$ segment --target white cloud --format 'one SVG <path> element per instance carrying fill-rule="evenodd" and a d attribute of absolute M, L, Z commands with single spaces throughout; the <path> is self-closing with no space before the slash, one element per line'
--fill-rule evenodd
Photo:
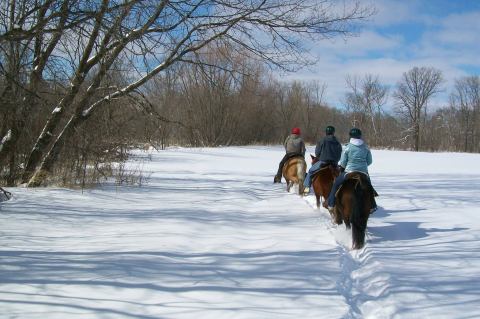
<path fill-rule="evenodd" d="M 480 46 L 480 12 L 471 12 L 463 14 L 453 14 L 444 19 L 441 24 L 442 28 L 443 29 L 438 32 L 437 39 L 446 44 L 470 46 Z"/>
<path fill-rule="evenodd" d="M 326 51 L 332 54 L 339 55 L 346 57 L 362 56 L 371 52 L 390 50 L 397 48 L 403 43 L 403 38 L 398 35 L 391 35 L 385 36 L 373 31 L 365 31 L 358 35 L 358 36 L 347 39 L 335 39 L 319 42 L 314 50 L 320 54 Z"/>
<path fill-rule="evenodd" d="M 373 24 L 377 26 L 388 26 L 408 22 L 419 20 L 419 16 L 415 13 L 418 12 L 418 2 L 416 1 L 377 0 L 370 3 L 376 8 L 377 13 L 372 19 Z"/>
<path fill-rule="evenodd" d="M 401 78 L 403 73 L 416 66 L 434 67 L 441 70 L 446 80 L 444 87 L 448 89 L 432 101 L 431 105 L 440 106 L 445 106 L 448 100 L 448 94 L 455 78 L 467 75 L 464 71 L 451 65 L 446 61 L 442 59 L 422 59 L 400 60 L 387 57 L 373 59 L 354 59 L 342 62 L 335 59 L 324 59 L 318 63 L 314 71 L 309 71 L 305 70 L 285 77 L 285 79 L 306 81 L 315 80 L 327 83 L 326 102 L 333 106 L 342 106 L 343 98 L 347 89 L 345 79 L 347 75 L 357 75 L 362 77 L 366 74 L 378 75 L 381 83 L 390 87 L 393 92 L 397 83 Z M 391 98 L 388 103 L 387 107 L 391 109 L 393 102 Z"/>
<path fill-rule="evenodd" d="M 480 49 L 480 12 L 468 12 L 461 14 L 452 14 L 442 18 L 428 14 L 418 9 L 418 3 L 414 1 L 403 2 L 386 0 L 375 2 L 379 13 L 371 29 L 365 31 L 358 36 L 347 40 L 325 41 L 317 43 L 312 51 L 320 58 L 319 63 L 305 70 L 289 75 L 284 79 L 313 80 L 324 82 L 328 85 L 326 96 L 328 104 L 340 106 L 346 90 L 345 78 L 348 74 L 362 76 L 368 73 L 379 76 L 380 80 L 394 89 L 396 83 L 400 80 L 403 73 L 415 66 L 434 67 L 441 70 L 446 80 L 444 84 L 445 91 L 437 96 L 431 103 L 432 106 L 443 106 L 448 104 L 448 95 L 452 88 L 455 79 L 470 74 L 466 71 L 469 66 L 480 67 L 479 53 Z M 400 27 L 390 34 L 382 34 L 375 31 L 375 26 L 402 23 L 407 21 L 416 21 L 420 35 L 419 40 L 412 40 L 402 35 Z"/>
<path fill-rule="evenodd" d="M 424 33 L 420 41 L 413 50 L 416 56 L 421 57 L 425 59 L 429 58 L 446 60 L 449 65 L 458 67 L 465 66 L 471 66 L 480 67 L 480 59 L 478 58 L 480 50 L 480 11 L 475 12 L 470 12 L 462 14 L 452 14 L 437 22 L 435 26 Z"/>

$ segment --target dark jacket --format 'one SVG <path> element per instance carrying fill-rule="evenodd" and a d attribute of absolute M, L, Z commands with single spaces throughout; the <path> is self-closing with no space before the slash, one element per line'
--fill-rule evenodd
<path fill-rule="evenodd" d="M 315 151 L 316 156 L 319 160 L 323 162 L 327 162 L 337 164 L 340 159 L 342 152 L 342 147 L 334 135 L 327 135 L 321 140 L 317 143 Z"/>

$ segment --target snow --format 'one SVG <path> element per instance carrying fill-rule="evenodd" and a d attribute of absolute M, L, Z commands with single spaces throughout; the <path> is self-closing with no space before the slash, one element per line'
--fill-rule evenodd
<path fill-rule="evenodd" d="M 0 147 L 4 146 L 2 145 L 4 144 L 11 139 L 12 135 L 12 131 L 10 130 L 8 130 L 6 134 L 2 139 L 0 145 Z M 0 149 L 1 151 L 1 148 Z"/>
<path fill-rule="evenodd" d="M 158 152 L 136 152 L 147 161 L 144 166 L 151 174 L 149 183 L 141 187 L 108 185 L 88 191 L 48 188 L 39 189 L 9 188 L 16 197 L 0 204 L 0 318 L 416 318 L 480 318 L 480 185 L 479 154 L 437 153 L 420 153 L 373 150 L 372 180 L 380 195 L 377 199 L 380 209 L 369 218 L 366 247 L 358 251 L 351 251 L 351 234 L 342 226 L 333 226 L 326 210 L 316 210 L 313 196 L 303 197 L 285 191 L 285 184 L 273 184 L 273 175 L 283 154 L 281 147 L 251 147 L 203 148 L 175 148 Z"/>

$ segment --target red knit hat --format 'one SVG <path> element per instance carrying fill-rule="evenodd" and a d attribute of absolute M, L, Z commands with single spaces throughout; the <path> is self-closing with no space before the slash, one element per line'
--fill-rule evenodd
<path fill-rule="evenodd" d="M 293 134 L 300 135 L 301 133 L 300 128 L 296 127 L 294 127 L 291 132 Z"/>

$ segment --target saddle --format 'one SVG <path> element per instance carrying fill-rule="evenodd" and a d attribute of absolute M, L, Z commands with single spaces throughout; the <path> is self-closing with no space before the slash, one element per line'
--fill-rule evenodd
<path fill-rule="evenodd" d="M 367 174 L 362 172 L 350 172 L 345 175 L 345 179 L 344 182 L 340 186 L 335 194 L 336 198 L 337 197 L 345 182 L 345 181 L 350 180 L 356 180 L 360 183 L 364 184 L 363 183 L 367 184 L 363 187 L 366 188 L 370 188 L 374 197 L 378 197 L 379 195 L 378 194 L 371 183 L 371 182 Z"/>
<path fill-rule="evenodd" d="M 288 163 L 291 160 L 297 158 L 301 158 L 299 159 L 305 160 L 303 155 L 301 154 L 295 153 L 293 153 L 289 155 L 285 161 L 285 163 L 283 165 L 284 168 Z"/>
<path fill-rule="evenodd" d="M 336 166 L 330 163 L 323 163 L 319 166 L 321 167 L 316 171 L 312 173 L 312 178 L 320 173 L 321 172 L 330 169 L 334 170 L 334 175 L 335 177 L 339 175 L 338 174 L 336 170 Z"/>
<path fill-rule="evenodd" d="M 355 172 L 350 172 L 345 175 L 345 180 L 347 180 L 354 179 L 359 181 L 360 182 L 368 182 L 369 180 L 368 176 L 366 173 L 354 171 Z"/>
<path fill-rule="evenodd" d="M 289 155 L 288 153 L 287 160 L 289 160 L 293 158 L 299 157 L 303 159 L 304 159 L 304 156 L 302 154 L 298 153 L 290 153 Z"/>

